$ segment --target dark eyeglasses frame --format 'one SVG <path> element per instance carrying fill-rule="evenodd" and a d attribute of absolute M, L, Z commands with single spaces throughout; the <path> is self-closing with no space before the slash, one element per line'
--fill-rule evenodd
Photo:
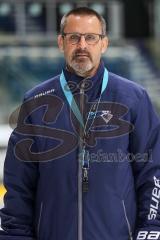
<path fill-rule="evenodd" d="M 70 34 L 76 34 L 82 37 L 83 35 L 85 38 L 86 35 L 91 34 L 99 36 L 99 38 L 95 43 L 95 44 L 101 39 L 105 37 L 105 35 L 104 34 L 90 33 L 83 33 L 85 34 L 74 32 L 70 32 L 66 33 L 64 32 L 61 34 L 63 38 Z M 73 44 L 72 42 L 72 45 L 74 45 L 78 44 L 81 38 L 80 38 L 78 42 Z M 88 44 L 91 45 L 93 44 Z"/>

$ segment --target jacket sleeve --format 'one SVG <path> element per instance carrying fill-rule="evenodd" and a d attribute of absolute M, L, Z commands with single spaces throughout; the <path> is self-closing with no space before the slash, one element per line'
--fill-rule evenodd
<path fill-rule="evenodd" d="M 137 211 L 136 228 L 134 234 L 134 240 L 160 239 L 160 121 L 154 110 L 150 100 L 145 90 L 143 90 L 143 96 L 138 105 L 137 104 L 138 112 L 135 118 L 134 125 L 135 128 L 131 135 L 130 142 L 131 140 L 131 147 L 130 151 L 136 156 L 133 162 L 133 170 L 135 182 L 136 193 L 137 207 Z"/>
<path fill-rule="evenodd" d="M 11 135 L 9 140 L 7 152 L 4 165 L 4 180 L 3 178 L 4 185 L 7 191 L 4 197 L 4 208 L 0 209 L 1 224 L 0 239 L 7 240 L 35 240 L 34 219 L 34 212 L 36 188 L 37 184 L 38 168 L 36 163 L 29 161 L 27 162 L 19 160 L 16 156 L 15 151 L 15 147 L 18 142 L 25 137 L 20 134 L 15 129 Z M 21 151 L 21 149 L 18 150 Z"/>

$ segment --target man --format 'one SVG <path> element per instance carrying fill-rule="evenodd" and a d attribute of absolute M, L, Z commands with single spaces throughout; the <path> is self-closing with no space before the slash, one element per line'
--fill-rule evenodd
<path fill-rule="evenodd" d="M 160 199 L 160 121 L 155 113 L 145 90 L 135 83 L 108 72 L 101 60 L 101 56 L 107 48 L 108 42 L 105 21 L 97 12 L 84 7 L 72 10 L 62 18 L 60 35 L 58 37 L 58 43 L 60 50 L 64 52 L 66 65 L 61 74 L 37 86 L 26 94 L 20 113 L 17 127 L 13 132 L 10 139 L 4 169 L 4 184 L 7 190 L 4 200 L 5 205 L 0 213 L 2 221 L 2 229 L 0 239 L 31 240 L 35 239 L 46 240 L 97 240 L 160 239 L 159 203 Z"/>

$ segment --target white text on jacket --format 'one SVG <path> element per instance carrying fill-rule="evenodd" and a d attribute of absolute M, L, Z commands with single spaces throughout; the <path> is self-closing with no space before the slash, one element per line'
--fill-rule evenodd
<path fill-rule="evenodd" d="M 160 180 L 158 179 L 154 176 L 154 185 L 155 185 L 152 191 L 152 196 L 151 200 L 150 209 L 148 216 L 148 220 L 151 220 L 156 218 L 158 210 L 160 199 Z"/>

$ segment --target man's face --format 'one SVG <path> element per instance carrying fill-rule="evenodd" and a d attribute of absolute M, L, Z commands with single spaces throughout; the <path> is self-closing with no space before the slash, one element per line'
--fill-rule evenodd
<path fill-rule="evenodd" d="M 76 72 L 77 74 L 85 77 L 89 75 L 93 75 L 96 71 L 98 67 L 100 62 L 101 54 L 104 53 L 107 47 L 108 43 L 108 41 L 106 37 L 102 38 L 99 38 L 99 41 L 94 44 L 88 44 L 85 40 L 85 38 L 86 37 L 82 36 L 77 44 L 72 44 L 69 39 L 67 35 L 63 37 L 60 34 L 58 38 L 58 43 L 59 47 L 64 53 L 64 54 L 68 68 L 72 71 Z M 79 33 L 84 34 L 89 33 L 102 34 L 102 28 L 100 23 L 96 16 L 86 16 L 70 15 L 67 19 L 67 23 L 64 29 L 64 33 Z"/>

